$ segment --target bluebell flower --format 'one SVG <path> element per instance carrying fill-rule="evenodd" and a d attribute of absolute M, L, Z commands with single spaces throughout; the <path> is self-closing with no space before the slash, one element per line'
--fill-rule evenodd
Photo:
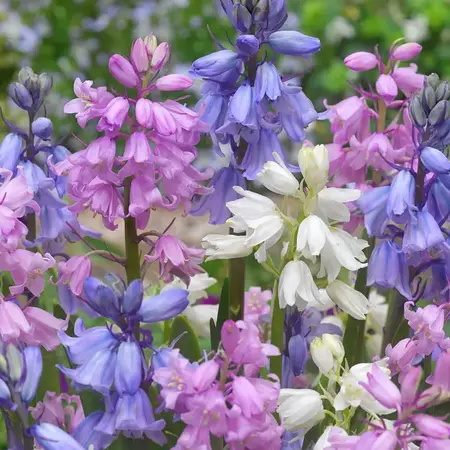
<path fill-rule="evenodd" d="M 257 54 L 259 50 L 260 46 L 260 42 L 255 36 L 246 34 L 247 35 L 242 35 L 237 38 L 236 43 L 236 47 L 240 55 L 248 56 L 252 56 Z"/>
<path fill-rule="evenodd" d="M 317 38 L 308 36 L 296 31 L 277 31 L 269 36 L 268 41 L 271 48 L 276 52 L 286 55 L 304 57 L 309 57 L 320 50 L 321 46 L 320 40 Z"/>
<path fill-rule="evenodd" d="M 5 136 L 0 146 L 0 167 L 9 170 L 13 172 L 16 170 L 22 150 L 23 142 L 22 138 L 16 134 L 10 133 Z"/>
<path fill-rule="evenodd" d="M 43 370 L 43 363 L 41 351 L 39 347 L 29 346 L 24 349 L 23 352 L 25 371 L 25 377 L 20 392 L 22 401 L 28 404 L 32 401 L 36 393 Z"/>
<path fill-rule="evenodd" d="M 440 179 L 436 179 L 433 183 L 430 189 L 427 199 L 426 208 L 438 222 L 446 221 L 450 213 L 450 190 L 444 185 Z"/>
<path fill-rule="evenodd" d="M 41 139 L 46 140 L 50 138 L 52 134 L 53 130 L 53 125 L 50 119 L 49 119 L 45 117 L 40 117 L 32 122 L 31 127 L 33 134 Z"/>
<path fill-rule="evenodd" d="M 426 147 L 420 151 L 420 158 L 425 167 L 431 172 L 439 175 L 441 174 L 445 175 L 450 174 L 450 162 L 448 159 L 441 151 L 431 147 Z"/>
<path fill-rule="evenodd" d="M 231 50 L 221 50 L 196 60 L 193 64 L 190 72 L 191 74 L 205 79 L 227 84 L 236 82 L 240 76 L 243 70 L 243 63 L 237 54 Z"/>
<path fill-rule="evenodd" d="M 19 108 L 27 111 L 31 111 L 33 106 L 33 99 L 31 94 L 25 86 L 17 82 L 12 82 L 8 87 L 7 91 L 9 96 Z"/>
<path fill-rule="evenodd" d="M 433 216 L 427 210 L 422 210 L 415 213 L 411 220 L 409 220 L 405 228 L 402 250 L 405 252 L 411 252 L 429 249 L 443 242 L 444 242 L 444 236 L 438 224 Z"/>
<path fill-rule="evenodd" d="M 67 188 L 68 180 L 66 176 L 59 176 L 49 170 L 49 176 L 54 180 L 56 189 L 60 198 L 67 194 Z M 70 153 L 65 147 L 61 145 L 56 146 L 52 147 L 51 155 L 52 161 L 54 165 L 60 162 L 66 160 Z"/>
<path fill-rule="evenodd" d="M 364 224 L 370 237 L 371 236 L 381 237 L 385 231 L 388 221 L 386 209 L 390 194 L 391 186 L 384 186 L 382 187 L 378 187 L 362 193 L 360 198 L 356 202 L 364 216 Z"/>
<path fill-rule="evenodd" d="M 85 297 L 90 307 L 100 315 L 116 320 L 120 317 L 121 313 L 120 299 L 112 289 L 100 280 L 94 277 L 89 277 L 85 280 L 83 289 Z"/>
<path fill-rule="evenodd" d="M 0 378 L 0 406 L 3 406 L 8 407 L 12 406 L 11 395 L 11 393 L 8 387 L 8 386 L 4 380 Z"/>
<path fill-rule="evenodd" d="M 291 369 L 293 375 L 296 376 L 303 374 L 304 370 L 308 357 L 308 348 L 306 339 L 301 335 L 293 335 L 289 341 L 288 346 L 288 351 Z"/>
<path fill-rule="evenodd" d="M 137 314 L 140 321 L 150 323 L 168 320 L 174 318 L 185 310 L 189 303 L 188 297 L 188 293 L 186 290 L 178 289 L 169 289 L 156 296 L 144 300 Z"/>
<path fill-rule="evenodd" d="M 143 377 L 143 355 L 139 344 L 133 339 L 129 338 L 128 340 L 123 342 L 119 345 L 117 357 L 117 363 L 115 369 L 114 382 L 116 391 L 122 396 L 123 394 L 134 395 L 141 385 Z"/>
<path fill-rule="evenodd" d="M 72 434 L 73 438 L 83 446 L 81 447 L 88 449 L 91 444 L 95 450 L 102 450 L 108 447 L 115 438 L 96 429 L 98 424 L 104 416 L 103 411 L 97 411 L 92 413 L 81 422 Z"/>
<path fill-rule="evenodd" d="M 132 315 L 136 313 L 139 309 L 141 305 L 143 300 L 144 294 L 143 284 L 141 280 L 133 280 L 128 286 L 123 295 L 122 310 L 125 315 Z"/>
<path fill-rule="evenodd" d="M 304 438 L 297 439 L 295 438 L 299 435 L 297 433 L 289 432 L 290 431 L 285 431 L 282 436 L 282 441 L 281 450 L 302 450 L 303 448 L 303 444 Z"/>
<path fill-rule="evenodd" d="M 232 215 L 226 206 L 227 202 L 235 200 L 240 197 L 232 187 L 239 186 L 245 189 L 246 185 L 242 172 L 237 169 L 232 165 L 222 168 L 215 173 L 208 186 L 215 190 L 210 194 L 202 196 L 194 203 L 189 215 L 200 216 L 210 213 L 209 223 L 214 224 L 223 224 Z"/>
<path fill-rule="evenodd" d="M 386 207 L 386 212 L 388 217 L 395 219 L 396 222 L 401 223 L 405 223 L 409 216 L 409 211 L 415 208 L 415 179 L 409 170 L 401 170 L 394 178 L 392 182 Z"/>
<path fill-rule="evenodd" d="M 269 100 L 274 101 L 279 98 L 284 88 L 284 85 L 276 68 L 271 62 L 264 62 L 258 66 L 255 81 L 255 97 L 258 102 L 261 102 L 266 96 Z M 302 90 L 298 87 L 298 91 Z"/>
<path fill-rule="evenodd" d="M 237 90 L 231 99 L 229 105 L 227 121 L 229 121 L 254 130 L 258 129 L 258 120 L 254 93 L 254 89 L 247 80 Z M 218 134 L 222 131 L 218 130 Z"/>
<path fill-rule="evenodd" d="M 373 251 L 369 260 L 367 282 L 367 286 L 376 285 L 383 288 L 396 288 L 405 298 L 410 299 L 412 298 L 410 287 L 410 281 L 407 261 L 406 256 L 398 244 L 392 241 L 386 240 L 378 244 Z"/>
<path fill-rule="evenodd" d="M 70 435 L 55 425 L 47 423 L 33 425 L 30 429 L 30 433 L 34 438 L 39 447 L 45 450 L 86 450 L 86 448 L 79 443 Z"/>

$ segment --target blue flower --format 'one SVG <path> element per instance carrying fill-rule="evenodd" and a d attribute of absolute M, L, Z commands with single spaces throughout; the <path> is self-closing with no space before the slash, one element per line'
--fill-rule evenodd
<path fill-rule="evenodd" d="M 125 394 L 132 395 L 140 388 L 142 382 L 143 362 L 143 357 L 141 349 L 138 343 L 129 337 L 128 341 L 122 342 L 119 346 L 117 357 L 117 361 L 114 378 L 115 389 L 121 396 Z"/>
<path fill-rule="evenodd" d="M 410 210 L 415 209 L 415 179 L 409 170 L 401 170 L 395 177 L 392 182 L 386 207 L 386 212 L 388 217 L 395 216 L 396 222 L 403 223 L 408 219 Z M 405 218 L 404 215 L 405 211 L 407 213 Z"/>
<path fill-rule="evenodd" d="M 46 140 L 50 138 L 52 134 L 53 130 L 53 125 L 50 119 L 49 119 L 45 117 L 40 117 L 32 122 L 31 126 L 33 134 L 41 139 Z"/>
<path fill-rule="evenodd" d="M 180 314 L 185 310 L 189 303 L 188 297 L 188 293 L 186 290 L 178 289 L 169 289 L 156 296 L 144 300 L 137 314 L 140 321 L 150 323 L 168 320 L 173 318 Z"/>
<path fill-rule="evenodd" d="M 242 73 L 243 64 L 238 55 L 231 50 L 220 50 L 220 51 L 207 55 L 196 60 L 193 64 L 190 72 L 191 74 L 205 79 L 228 84 L 236 82 Z"/>
<path fill-rule="evenodd" d="M 226 206 L 227 202 L 235 200 L 240 197 L 232 187 L 239 186 L 245 189 L 246 185 L 242 172 L 238 170 L 230 163 L 230 166 L 222 168 L 214 174 L 208 187 L 215 189 L 211 194 L 200 196 L 198 201 L 192 207 L 190 214 L 194 216 L 201 216 L 210 213 L 209 223 L 214 224 L 223 224 L 232 215 Z"/>
<path fill-rule="evenodd" d="M 381 187 L 375 188 L 363 193 L 357 201 L 358 205 L 364 215 L 364 222 L 369 236 L 381 237 L 383 234 L 388 222 L 388 219 L 386 211 L 390 193 L 391 186 L 385 186 Z"/>
<path fill-rule="evenodd" d="M 34 438 L 39 447 L 45 450 L 87 450 L 71 436 L 60 428 L 52 424 L 47 423 L 43 423 L 34 425 L 30 428 L 30 432 Z"/>
<path fill-rule="evenodd" d="M 16 170 L 22 150 L 22 146 L 23 142 L 21 137 L 13 133 L 8 133 L 3 140 L 0 146 L 0 167 L 9 170 L 13 172 Z"/>
<path fill-rule="evenodd" d="M 236 47 L 240 55 L 248 56 L 252 56 L 257 54 L 259 50 L 260 46 L 259 40 L 255 36 L 246 34 L 238 37 L 236 41 Z"/>
<path fill-rule="evenodd" d="M 258 102 L 260 102 L 266 97 L 272 101 L 276 100 L 281 95 L 284 85 L 276 68 L 271 62 L 265 62 L 259 65 L 257 69 L 255 81 L 255 97 Z M 298 91 L 302 90 L 298 87 Z"/>
<path fill-rule="evenodd" d="M 426 208 L 438 222 L 446 221 L 450 213 L 450 190 L 438 179 L 433 182 L 427 198 Z"/>
<path fill-rule="evenodd" d="M 306 58 L 319 51 L 321 47 L 320 39 L 308 36 L 296 31 L 277 31 L 269 36 L 268 41 L 271 48 L 276 52 L 286 55 L 304 57 Z"/>
<path fill-rule="evenodd" d="M 450 162 L 448 159 L 441 151 L 431 147 L 426 147 L 420 151 L 420 156 L 421 160 L 424 165 L 429 171 L 439 175 L 441 174 L 445 175 L 450 173 Z"/>
<path fill-rule="evenodd" d="M 426 250 L 444 242 L 444 237 L 438 224 L 432 215 L 427 211 L 423 210 L 421 211 L 417 211 L 412 218 L 406 225 L 402 249 L 405 252 L 410 252 Z"/>
<path fill-rule="evenodd" d="M 102 450 L 108 447 L 114 439 L 114 437 L 97 430 L 97 426 L 104 416 L 103 411 L 97 411 L 92 413 L 80 423 L 73 433 L 73 438 L 82 445 L 83 448 L 89 449 L 92 444 L 95 450 Z"/>
<path fill-rule="evenodd" d="M 25 371 L 26 375 L 21 388 L 20 393 L 22 401 L 28 404 L 33 400 L 37 390 L 43 369 L 43 363 L 41 351 L 39 347 L 29 346 L 24 349 L 23 352 Z"/>
<path fill-rule="evenodd" d="M 384 288 L 396 288 L 406 299 L 411 299 L 410 281 L 407 261 L 406 256 L 402 251 L 399 245 L 394 242 L 386 240 L 378 244 L 373 251 L 369 261 L 368 268 L 367 285 L 370 286 L 374 284 Z"/>

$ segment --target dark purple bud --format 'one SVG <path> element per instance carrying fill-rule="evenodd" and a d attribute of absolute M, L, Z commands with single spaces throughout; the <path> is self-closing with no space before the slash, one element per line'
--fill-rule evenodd
<path fill-rule="evenodd" d="M 428 118 L 428 123 L 433 126 L 441 124 L 444 120 L 448 120 L 450 115 L 450 111 L 449 102 L 446 100 L 441 100 L 436 104 L 430 112 Z"/>
<path fill-rule="evenodd" d="M 307 345 L 306 340 L 303 336 L 299 335 L 294 335 L 289 341 L 288 348 L 291 367 L 294 376 L 298 376 L 302 374 L 304 370 L 307 359 Z"/>
<path fill-rule="evenodd" d="M 243 33 L 247 33 L 252 25 L 252 18 L 251 14 L 248 9 L 244 6 L 238 3 L 233 6 L 233 15 L 234 25 L 237 30 Z"/>
<path fill-rule="evenodd" d="M 436 94 L 434 90 L 431 86 L 427 85 L 423 90 L 422 97 L 422 104 L 426 112 L 429 112 L 435 105 L 437 100 L 436 98 Z"/>
<path fill-rule="evenodd" d="M 240 35 L 236 41 L 236 47 L 239 53 L 246 56 L 252 56 L 257 54 L 260 46 L 259 41 L 255 36 L 251 35 Z"/>
<path fill-rule="evenodd" d="M 8 96 L 13 100 L 16 105 L 25 110 L 30 111 L 33 105 L 33 99 L 28 89 L 23 85 L 16 82 L 12 82 L 8 87 Z"/>
<path fill-rule="evenodd" d="M 133 280 L 129 285 L 127 289 L 124 294 L 122 307 L 125 314 L 135 314 L 139 309 L 142 303 L 144 294 L 143 289 L 143 285 L 141 280 Z"/>
<path fill-rule="evenodd" d="M 48 139 L 52 134 L 53 128 L 52 122 L 48 118 L 43 117 L 36 119 L 32 124 L 32 130 L 33 134 L 44 140 Z"/>
<path fill-rule="evenodd" d="M 433 90 L 437 89 L 438 86 L 440 81 L 439 77 L 440 76 L 435 73 L 432 73 L 426 78 L 426 82 L 428 86 L 430 86 Z"/>
<path fill-rule="evenodd" d="M 436 97 L 438 102 L 442 100 L 448 100 L 450 97 L 450 91 L 449 86 L 447 81 L 443 82 L 441 82 L 436 90 Z"/>
<path fill-rule="evenodd" d="M 419 96 L 415 96 L 412 100 L 409 106 L 409 110 L 410 116 L 415 126 L 419 128 L 423 128 L 427 122 L 427 116 Z"/>

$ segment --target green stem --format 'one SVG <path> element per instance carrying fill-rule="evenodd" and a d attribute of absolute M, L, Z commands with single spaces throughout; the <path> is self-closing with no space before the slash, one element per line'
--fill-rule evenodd
<path fill-rule="evenodd" d="M 277 278 L 274 284 L 272 302 L 272 310 L 271 333 L 271 343 L 279 348 L 280 352 L 280 355 L 271 357 L 270 362 L 270 371 L 278 376 L 281 381 L 282 377 L 282 358 L 284 338 L 284 310 L 280 308 L 278 294 L 278 285 L 279 281 Z"/>
<path fill-rule="evenodd" d="M 230 281 L 229 290 L 229 310 L 228 317 L 233 321 L 242 320 L 244 311 L 245 283 L 245 265 L 246 259 L 245 258 L 240 258 L 230 259 L 228 265 L 228 276 Z"/>
<path fill-rule="evenodd" d="M 136 222 L 134 217 L 128 216 L 129 212 L 130 198 L 130 188 L 132 179 L 128 178 L 125 182 L 124 195 L 124 210 L 126 216 L 125 221 L 125 244 L 126 260 L 125 265 L 128 284 L 135 279 L 141 279 L 140 270 L 140 264 L 139 243 L 136 226 Z"/>
<path fill-rule="evenodd" d="M 365 341 L 365 330 L 366 320 L 358 320 L 350 316 L 349 315 L 346 327 L 343 342 L 344 347 L 346 350 L 346 358 L 350 367 L 356 364 L 364 361 Z M 355 284 L 355 289 L 367 297 L 369 293 L 369 289 L 367 285 L 367 267 L 359 269 Z M 370 237 L 366 258 L 369 259 L 372 251 L 375 245 L 375 239 Z M 364 231 L 363 238 L 366 238 L 366 231 Z"/>

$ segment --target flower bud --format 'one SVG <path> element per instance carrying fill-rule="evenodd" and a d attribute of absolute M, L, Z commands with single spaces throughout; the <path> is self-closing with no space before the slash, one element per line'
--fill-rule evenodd
<path fill-rule="evenodd" d="M 441 123 L 445 120 L 449 119 L 450 115 L 450 111 L 449 102 L 446 100 L 441 100 L 436 104 L 430 112 L 428 118 L 428 123 L 433 126 L 437 125 Z"/>
<path fill-rule="evenodd" d="M 140 82 L 139 78 L 130 62 L 121 55 L 116 54 L 111 56 L 109 60 L 109 70 L 113 77 L 123 85 L 129 88 L 134 88 L 138 86 Z"/>
<path fill-rule="evenodd" d="M 18 80 L 21 84 L 25 85 L 32 76 L 34 76 L 34 72 L 33 71 L 30 67 L 26 66 L 21 69 L 18 74 Z"/>
<path fill-rule="evenodd" d="M 53 84 L 53 78 L 49 75 L 47 73 L 43 73 L 39 75 L 39 99 L 41 103 L 42 103 L 45 98 L 50 92 L 52 88 Z"/>
<path fill-rule="evenodd" d="M 143 40 L 145 45 L 149 56 L 153 55 L 155 51 L 158 46 L 157 39 L 155 35 L 151 34 L 147 36 Z"/>
<path fill-rule="evenodd" d="M 296 31 L 277 31 L 269 36 L 268 42 L 271 48 L 277 53 L 293 56 L 308 57 L 319 51 L 321 47 L 321 43 L 319 39 L 314 37 L 308 36 Z"/>
<path fill-rule="evenodd" d="M 398 93 L 398 88 L 396 83 L 391 75 L 381 74 L 376 83 L 376 89 L 378 93 L 384 100 L 389 102 L 395 99 Z"/>
<path fill-rule="evenodd" d="M 140 38 L 135 41 L 135 42 L 132 48 L 130 57 L 132 63 L 134 67 L 139 73 L 144 74 L 148 70 L 149 66 L 149 58 L 148 54 L 147 49 L 143 40 Z"/>
<path fill-rule="evenodd" d="M 0 146 L 0 167 L 11 171 L 15 171 L 18 163 L 20 155 L 22 151 L 22 146 L 23 142 L 21 137 L 13 133 L 9 133 L 3 140 Z"/>
<path fill-rule="evenodd" d="M 32 133 L 40 138 L 44 140 L 48 139 L 52 134 L 53 128 L 52 122 L 47 118 L 43 117 L 36 119 L 32 124 Z"/>
<path fill-rule="evenodd" d="M 236 47 L 239 53 L 246 56 L 253 56 L 257 54 L 260 46 L 259 41 L 255 36 L 251 35 L 240 35 L 236 41 Z"/>
<path fill-rule="evenodd" d="M 191 78 L 187 76 L 183 75 L 169 74 L 158 79 L 155 84 L 156 88 L 161 91 L 172 91 L 183 90 L 187 89 L 191 87 L 193 83 Z"/>
<path fill-rule="evenodd" d="M 253 21 L 258 23 L 263 22 L 268 20 L 268 17 L 270 13 L 271 9 L 276 7 L 275 2 L 273 2 L 269 0 L 259 0 L 256 4 L 253 9 L 252 14 Z"/>
<path fill-rule="evenodd" d="M 427 85 L 429 85 L 433 90 L 437 88 L 439 84 L 440 80 L 439 75 L 435 74 L 437 73 L 433 73 L 426 77 Z"/>
<path fill-rule="evenodd" d="M 233 8 L 232 12 L 233 14 L 233 22 L 236 29 L 242 33 L 247 33 L 252 25 L 252 16 L 248 8 L 245 7 L 245 5 L 236 4 Z"/>
<path fill-rule="evenodd" d="M 436 366 L 434 372 L 432 376 L 432 382 L 433 386 L 437 386 L 446 392 L 450 392 L 450 352 L 448 351 L 442 352 L 437 361 Z"/>
<path fill-rule="evenodd" d="M 328 181 L 329 161 L 327 148 L 323 145 L 318 145 L 313 148 L 311 147 L 304 147 L 300 149 L 298 156 L 298 161 L 301 172 L 308 185 L 308 187 L 317 193 L 324 188 Z"/>
<path fill-rule="evenodd" d="M 358 320 L 365 320 L 365 316 L 369 310 L 370 304 L 368 300 L 364 295 L 345 283 L 339 280 L 335 280 L 327 286 L 327 293 L 334 303 L 338 305 L 344 312 L 346 312 L 354 318 Z"/>
<path fill-rule="evenodd" d="M 424 108 L 427 113 L 431 111 L 434 107 L 435 106 L 437 101 L 436 94 L 434 90 L 434 88 L 429 85 L 428 85 L 423 89 L 422 96 L 422 104 Z"/>
<path fill-rule="evenodd" d="M 340 340 L 334 335 L 326 333 L 319 337 L 314 339 L 311 344 L 310 349 L 311 355 L 313 360 L 316 365 L 323 373 L 327 374 L 331 372 L 335 369 L 335 361 L 340 363 L 343 359 L 345 354 L 344 348 Z"/>
<path fill-rule="evenodd" d="M 0 381 L 0 403 L 6 402 L 7 404 L 11 399 L 11 394 L 9 389 L 6 383 L 1 378 Z"/>
<path fill-rule="evenodd" d="M 305 433 L 322 420 L 325 416 L 322 401 L 318 392 L 310 389 L 281 389 L 278 399 L 278 406 L 277 411 L 286 430 L 292 432 L 296 433 L 301 431 Z"/>
<path fill-rule="evenodd" d="M 139 124 L 144 127 L 148 128 L 152 128 L 153 121 L 152 102 L 147 99 L 142 98 L 137 101 L 136 107 L 136 118 Z"/>
<path fill-rule="evenodd" d="M 442 100 L 448 100 L 450 97 L 450 91 L 447 80 L 446 82 L 441 82 L 436 90 L 436 98 L 438 102 Z"/>
<path fill-rule="evenodd" d="M 23 382 L 21 393 L 21 397 L 24 402 L 29 403 L 34 397 L 36 393 L 42 373 L 43 367 L 43 363 L 41 351 L 39 347 L 31 346 L 25 348 L 23 352 L 24 360 L 26 368 L 26 376 Z"/>
<path fill-rule="evenodd" d="M 411 118 L 413 122 L 416 127 L 421 128 L 425 126 L 427 122 L 427 116 L 420 99 L 417 95 L 411 100 L 409 107 L 409 113 Z"/>
<path fill-rule="evenodd" d="M 403 61 L 407 61 L 412 59 L 416 57 L 422 50 L 422 46 L 417 43 L 407 43 L 399 46 L 395 48 L 391 55 L 391 60 Z"/>
<path fill-rule="evenodd" d="M 23 356 L 18 348 L 14 344 L 9 344 L 6 348 L 6 357 L 8 368 L 8 375 L 11 381 L 15 382 L 19 381 L 22 377 L 24 366 Z"/>
<path fill-rule="evenodd" d="M 7 90 L 8 92 L 8 96 L 13 100 L 16 105 L 25 110 L 30 111 L 33 105 L 33 99 L 30 93 L 27 88 L 23 85 L 16 82 L 14 82 L 9 85 Z"/>
<path fill-rule="evenodd" d="M 270 161 L 265 163 L 261 172 L 257 175 L 257 179 L 268 189 L 273 192 L 282 195 L 287 195 L 294 196 L 299 188 L 299 183 L 288 169 L 273 161 Z"/>
<path fill-rule="evenodd" d="M 372 53 L 366 52 L 357 52 L 349 55 L 345 58 L 344 63 L 348 68 L 354 71 L 365 71 L 370 70 L 376 67 L 378 63 L 378 57 Z"/>
<path fill-rule="evenodd" d="M 153 53 L 151 63 L 151 67 L 153 71 L 157 71 L 161 69 L 169 60 L 171 55 L 170 47 L 168 43 L 164 42 L 159 44 Z"/>

